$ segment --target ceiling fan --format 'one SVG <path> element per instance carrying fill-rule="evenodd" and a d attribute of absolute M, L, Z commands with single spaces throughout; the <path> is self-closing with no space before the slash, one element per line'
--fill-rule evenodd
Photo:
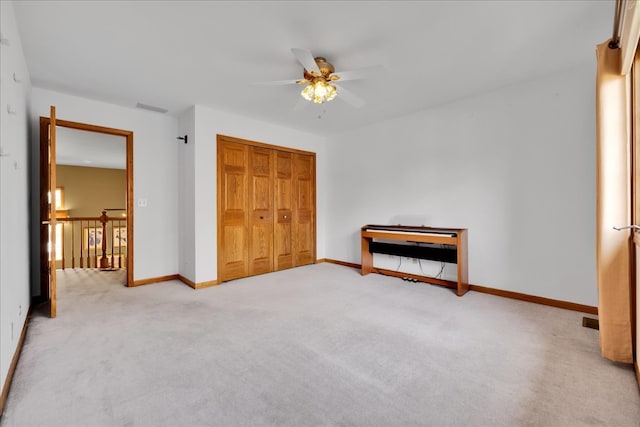
<path fill-rule="evenodd" d="M 364 100 L 342 86 L 335 84 L 339 81 L 341 82 L 366 78 L 371 71 L 382 68 L 378 66 L 356 70 L 336 72 L 334 66 L 323 57 L 314 57 L 309 50 L 297 48 L 290 49 L 296 58 L 304 68 L 303 73 L 303 79 L 262 82 L 254 83 L 254 85 L 284 85 L 293 84 L 306 85 L 300 94 L 305 99 L 316 104 L 321 104 L 332 100 L 338 97 L 353 106 L 359 108 L 365 104 Z"/>

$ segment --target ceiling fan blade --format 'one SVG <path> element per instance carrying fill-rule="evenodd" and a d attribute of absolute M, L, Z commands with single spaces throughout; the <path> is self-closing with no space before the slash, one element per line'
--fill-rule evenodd
<path fill-rule="evenodd" d="M 257 82 L 250 83 L 251 86 L 272 86 L 279 85 L 298 84 L 296 83 L 300 80 L 283 80 L 279 81 L 275 81 Z"/>
<path fill-rule="evenodd" d="M 363 99 L 356 95 L 352 92 L 346 89 L 342 86 L 335 85 L 337 90 L 337 95 L 336 97 L 343 100 L 347 103 L 355 107 L 356 108 L 360 108 L 366 104 L 366 103 Z"/>
<path fill-rule="evenodd" d="M 310 72 L 314 72 L 318 75 L 322 75 L 317 65 L 313 56 L 309 50 L 297 48 L 292 48 L 291 51 L 295 56 L 297 60 L 301 63 L 306 70 Z"/>
<path fill-rule="evenodd" d="M 385 68 L 381 66 L 373 66 L 360 69 L 344 71 L 338 71 L 331 74 L 336 75 L 340 77 L 338 81 L 342 82 L 343 81 L 363 79 L 373 76 L 377 72 Z"/>

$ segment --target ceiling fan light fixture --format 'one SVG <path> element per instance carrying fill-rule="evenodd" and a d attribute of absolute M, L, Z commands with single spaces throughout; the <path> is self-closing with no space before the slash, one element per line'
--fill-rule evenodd
<path fill-rule="evenodd" d="M 304 99 L 311 101 L 317 104 L 319 104 L 333 100 L 337 94 L 336 87 L 333 85 L 328 83 L 323 79 L 316 79 L 310 83 L 302 90 L 301 95 Z"/>

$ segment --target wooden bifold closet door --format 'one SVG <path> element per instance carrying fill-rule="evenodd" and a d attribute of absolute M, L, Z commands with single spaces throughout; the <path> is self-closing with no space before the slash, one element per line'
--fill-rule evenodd
<path fill-rule="evenodd" d="M 219 135 L 217 148 L 218 208 L 218 280 L 223 281 L 315 263 L 315 154 L 257 143 Z"/>
<path fill-rule="evenodd" d="M 314 157 L 294 154 L 293 159 L 293 215 L 295 219 L 293 226 L 294 245 L 293 249 L 294 259 L 294 265 L 304 265 L 313 263 L 315 259 L 315 185 Z"/>
<path fill-rule="evenodd" d="M 294 267 L 294 262 L 293 247 L 292 240 L 293 232 L 292 227 L 293 207 L 293 154 L 289 152 L 276 151 L 275 156 L 276 160 L 275 175 L 275 226 L 274 247 L 275 251 L 274 258 L 274 269 L 279 270 Z"/>
<path fill-rule="evenodd" d="M 249 177 L 248 195 L 249 211 L 248 219 L 249 239 L 248 253 L 249 267 L 249 276 L 273 271 L 273 229 L 273 154 L 272 150 L 255 147 L 248 147 L 249 153 L 248 159 L 249 165 L 248 173 Z"/>

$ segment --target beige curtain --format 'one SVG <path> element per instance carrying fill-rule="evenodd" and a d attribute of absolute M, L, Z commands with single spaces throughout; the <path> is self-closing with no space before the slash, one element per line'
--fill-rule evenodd
<path fill-rule="evenodd" d="M 598 311 L 599 317 L 601 351 L 603 356 L 614 361 L 629 363 L 633 363 L 631 315 L 631 232 L 627 230 L 623 231 L 614 231 L 613 226 L 625 226 L 631 224 L 631 84 L 629 76 L 620 75 L 621 49 L 610 49 L 607 42 L 597 46 L 596 120 L 597 146 L 597 276 L 599 295 Z"/>

